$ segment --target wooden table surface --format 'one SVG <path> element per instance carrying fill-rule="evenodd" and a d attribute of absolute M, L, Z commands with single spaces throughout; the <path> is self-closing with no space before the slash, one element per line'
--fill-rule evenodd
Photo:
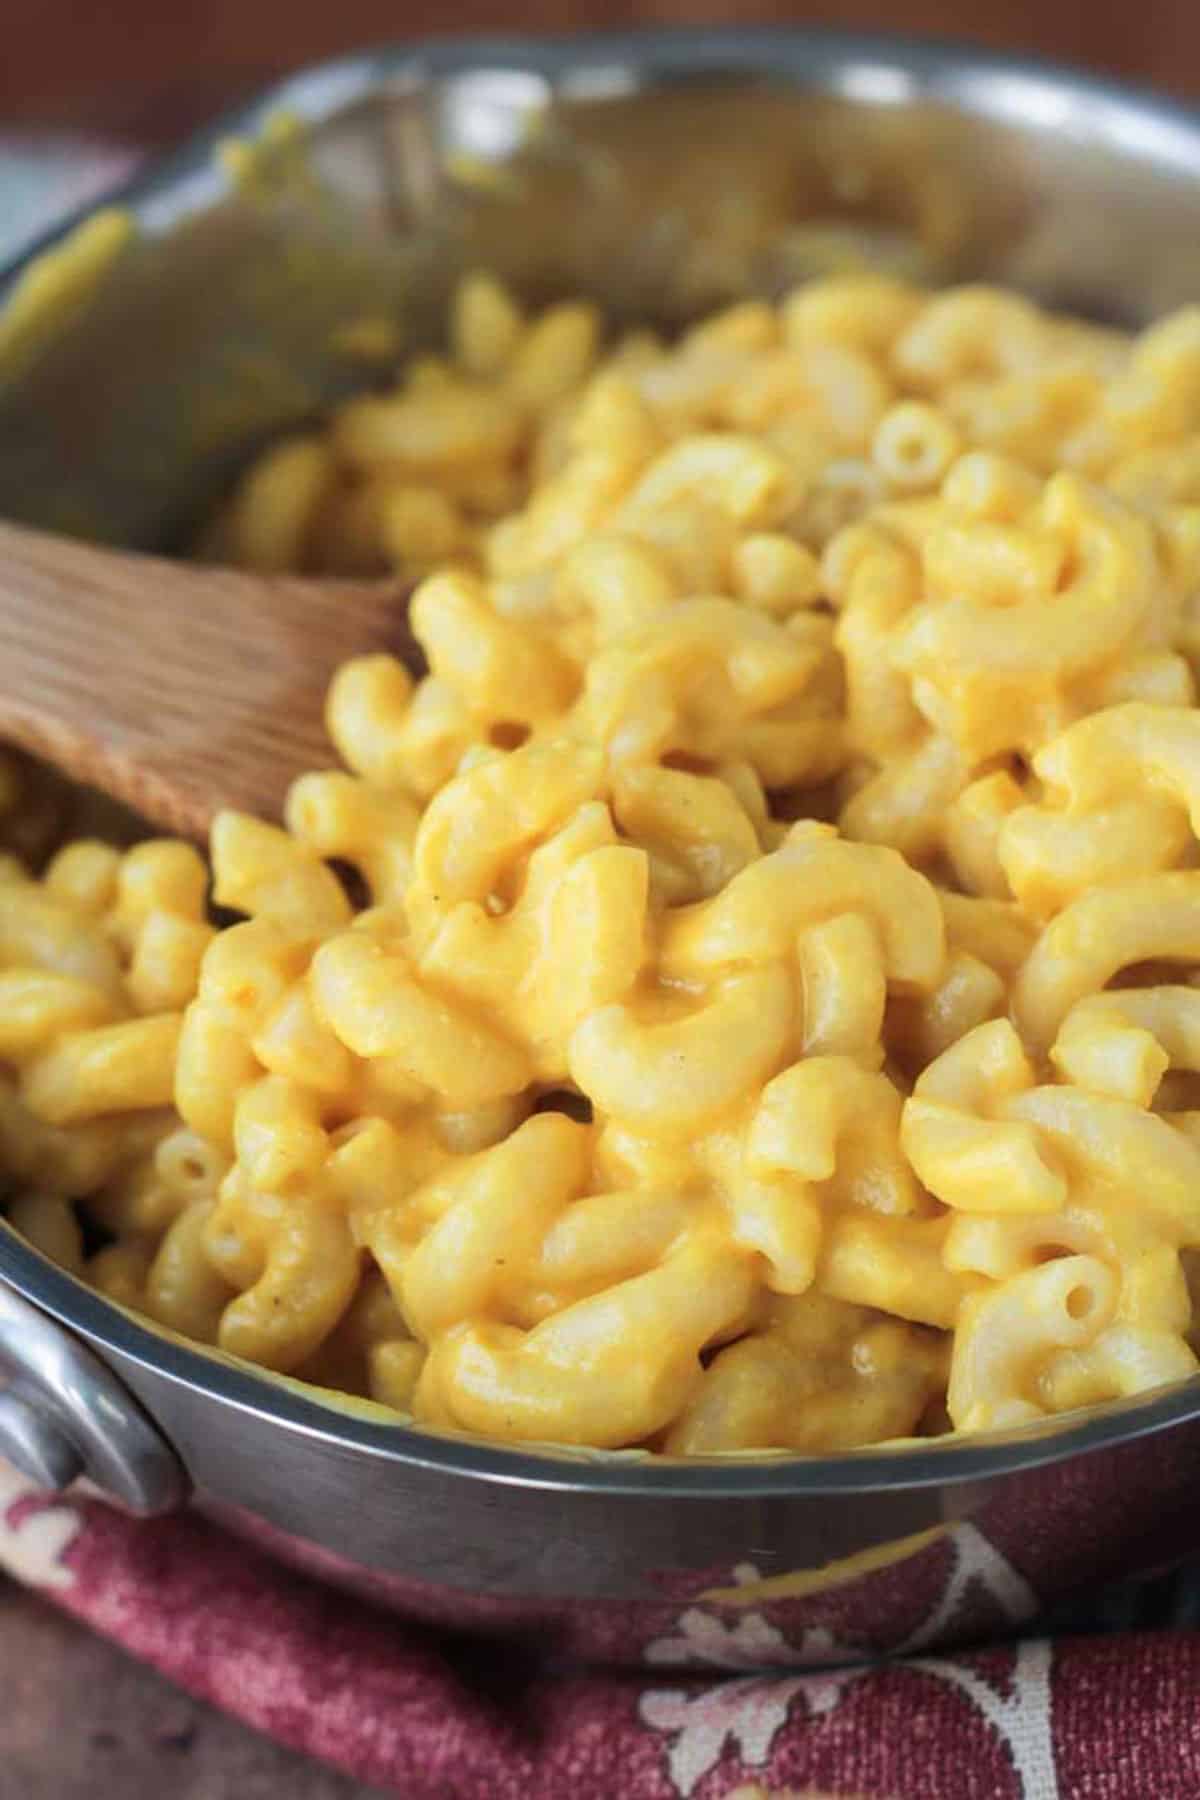
<path fill-rule="evenodd" d="M 83 127 L 166 142 L 288 67 L 371 43 L 448 29 L 447 8 L 425 0 L 163 0 L 4 0 L 0 80 L 0 130 L 15 124 Z M 12 1585 L 0 1584 L 0 1800 L 151 1800 L 168 1793 L 176 1800 L 367 1800 L 367 1790 L 291 1755 L 195 1702 Z M 827 25 L 973 39 L 1019 53 L 1039 52 L 1188 95 L 1200 95 L 1200 0 L 1140 0 L 1136 6 L 1106 7 L 1088 0 L 891 0 L 824 0 L 820 6 L 737 0 L 738 23 L 819 20 Z M 536 0 L 508 8 L 491 0 L 457 0 L 452 27 L 458 31 L 566 30 L 728 19 L 735 9 L 717 0 Z"/>
<path fill-rule="evenodd" d="M 1069 59 L 1188 94 L 1200 94 L 1200 5 L 1197 0 L 1140 0 L 1136 5 L 1106 6 L 1093 0 L 811 0 L 790 6 L 783 0 L 616 0 L 531 0 L 505 5 L 496 0 L 460 0 L 451 8 L 430 0 L 160 0 L 4 0 L 0 82 L 0 117 L 101 124 L 167 138 L 283 69 L 369 43 L 441 31 L 563 30 L 726 20 L 735 15 L 739 23 L 818 20 L 826 25 L 972 38 L 996 47 Z"/>

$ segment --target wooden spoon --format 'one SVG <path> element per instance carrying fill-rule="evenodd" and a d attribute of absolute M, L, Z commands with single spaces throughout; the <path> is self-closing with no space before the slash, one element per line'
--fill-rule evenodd
<path fill-rule="evenodd" d="M 172 831 L 202 838 L 218 808 L 232 807 L 277 819 L 288 784 L 297 774 L 335 760 L 323 726 L 323 703 L 331 675 L 344 659 L 372 650 L 390 650 L 412 663 L 405 588 L 394 582 L 318 581 L 196 566 L 132 553 L 116 552 L 0 523 L 0 741 L 8 739 Z"/>

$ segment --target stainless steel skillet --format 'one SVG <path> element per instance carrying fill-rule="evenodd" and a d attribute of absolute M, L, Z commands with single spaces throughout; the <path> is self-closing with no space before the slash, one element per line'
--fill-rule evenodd
<path fill-rule="evenodd" d="M 677 321 L 749 288 L 769 292 L 855 256 L 939 280 L 987 276 L 1099 317 L 1135 321 L 1200 295 L 1200 122 L 1182 110 L 1056 70 L 927 45 L 796 32 L 692 32 L 565 41 L 498 40 L 403 47 L 327 66 L 286 83 L 134 185 L 120 201 L 136 224 L 104 266 L 67 285 L 56 313 L 0 332 L 0 515 L 72 533 L 171 548 L 258 444 L 372 378 L 389 351 L 379 321 L 400 320 L 407 344 L 429 339 L 456 273 L 483 263 L 532 295 L 589 291 L 628 316 Z M 615 1456 L 522 1453 L 408 1430 L 167 1340 L 80 1287 L 0 1228 L 0 1450 L 51 1484 L 82 1470 L 128 1505 L 154 1511 L 187 1496 L 307 1566 L 409 1612 L 529 1638 L 561 1655 L 662 1660 L 689 1605 L 715 1616 L 730 1639 L 749 1612 L 775 1659 L 927 1645 L 1016 1620 L 1070 1587 L 1166 1560 L 1184 1543 L 1200 1497 L 1200 1382 L 1011 1437 L 811 1458 L 726 1459 L 686 1465 Z"/>

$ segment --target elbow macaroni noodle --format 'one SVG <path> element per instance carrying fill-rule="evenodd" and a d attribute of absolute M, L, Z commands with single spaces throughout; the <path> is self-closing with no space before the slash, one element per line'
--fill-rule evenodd
<path fill-rule="evenodd" d="M 373 654 L 341 669 L 328 695 L 328 730 L 347 768 L 300 775 L 280 826 L 225 812 L 212 829 L 209 865 L 183 843 L 74 840 L 44 860 L 54 826 L 43 776 L 0 765 L 0 1178 L 11 1223 L 45 1255 L 163 1326 L 272 1370 L 371 1398 L 436 1430 L 677 1454 L 840 1450 L 885 1439 L 1008 1427 L 1176 1380 L 1197 1370 L 1191 1289 L 1200 1225 L 1200 310 L 1126 339 L 981 287 L 930 296 L 884 277 L 843 277 L 728 310 L 668 346 L 646 331 L 606 343 L 594 308 L 565 303 L 532 317 L 481 274 L 455 296 L 448 349 L 259 460 L 205 536 L 205 550 L 263 570 L 394 572 L 416 584 L 410 617 L 428 672 Z M 209 902 L 240 917 L 215 930 Z"/>

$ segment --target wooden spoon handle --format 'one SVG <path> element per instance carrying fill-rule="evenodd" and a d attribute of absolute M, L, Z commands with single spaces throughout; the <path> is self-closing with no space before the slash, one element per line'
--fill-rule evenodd
<path fill-rule="evenodd" d="M 324 697 L 333 672 L 344 659 L 369 650 L 390 649 L 411 661 L 404 589 L 395 583 L 320 582 L 185 565 L 136 554 L 114 552 L 0 523 L 0 737 L 41 756 L 71 776 L 99 787 L 167 829 L 201 837 L 222 805 L 277 818 L 289 780 L 308 768 L 327 766 L 333 757 L 323 726 Z"/>

